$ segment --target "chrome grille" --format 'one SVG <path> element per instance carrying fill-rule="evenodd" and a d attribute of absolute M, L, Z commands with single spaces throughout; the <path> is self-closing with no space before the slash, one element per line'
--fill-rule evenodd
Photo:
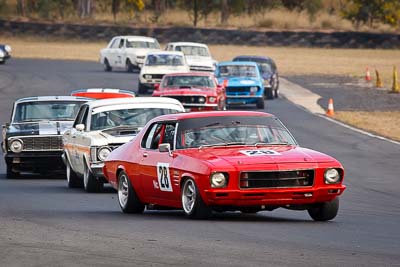
<path fill-rule="evenodd" d="M 192 95 L 188 96 L 180 95 L 165 95 L 165 97 L 173 98 L 179 101 L 183 104 L 205 104 L 205 102 L 206 98 L 204 96 Z M 202 99 L 202 101 L 199 100 Z"/>
<path fill-rule="evenodd" d="M 53 136 L 37 136 L 21 137 L 17 138 L 23 141 L 23 151 L 55 151 L 62 150 L 63 148 L 62 136 L 60 135 L 57 135 Z"/>
<path fill-rule="evenodd" d="M 267 171 L 245 172 L 240 173 L 240 188 L 246 189 L 253 188 L 280 188 L 305 187 L 312 186 L 314 181 L 314 170 L 295 170 L 291 171 Z"/>
<path fill-rule="evenodd" d="M 229 85 L 226 89 L 226 92 L 229 93 L 248 93 L 249 95 L 250 91 L 250 87 L 229 87 Z"/>

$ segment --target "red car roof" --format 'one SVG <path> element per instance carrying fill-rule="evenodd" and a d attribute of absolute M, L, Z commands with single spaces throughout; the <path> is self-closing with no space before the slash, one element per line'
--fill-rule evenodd
<path fill-rule="evenodd" d="M 192 75 L 201 76 L 214 76 L 214 73 L 210 72 L 187 72 L 183 73 L 174 73 L 164 75 L 166 76 L 194 76 Z"/>
<path fill-rule="evenodd" d="M 164 115 L 157 117 L 156 121 L 171 120 L 180 120 L 192 118 L 214 117 L 227 116 L 251 116 L 270 117 L 275 115 L 273 115 L 268 113 L 252 111 L 204 111 L 200 112 L 192 112 L 184 113 L 172 114 Z"/>

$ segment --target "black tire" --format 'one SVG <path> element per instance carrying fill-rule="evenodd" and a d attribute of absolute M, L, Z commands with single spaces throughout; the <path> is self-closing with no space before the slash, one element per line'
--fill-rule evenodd
<path fill-rule="evenodd" d="M 6 60 L 2 60 L 4 61 L 0 61 L 0 65 L 5 64 Z"/>
<path fill-rule="evenodd" d="M 276 84 L 274 90 L 274 96 L 275 98 L 279 98 L 279 78 L 277 75 L 275 83 Z"/>
<path fill-rule="evenodd" d="M 67 184 L 68 188 L 81 188 L 83 187 L 83 183 L 82 178 L 81 178 L 73 171 L 71 167 L 68 159 L 66 159 L 66 172 Z"/>
<path fill-rule="evenodd" d="M 308 212 L 311 218 L 315 221 L 326 221 L 331 220 L 336 217 L 339 209 L 339 200 L 340 199 L 336 198 L 335 199 L 329 202 L 320 203 L 316 204 L 313 208 L 308 209 Z"/>
<path fill-rule="evenodd" d="M 138 84 L 138 92 L 141 96 L 141 94 L 146 94 L 147 92 L 147 87 L 145 86 L 139 81 Z"/>
<path fill-rule="evenodd" d="M 184 180 L 181 190 L 181 199 L 182 205 L 185 215 L 192 219 L 206 219 L 210 217 L 212 213 L 212 209 L 205 204 L 198 191 L 198 188 L 193 179 L 188 179 Z"/>
<path fill-rule="evenodd" d="M 257 98 L 257 102 L 256 105 L 257 109 L 264 109 L 265 107 L 264 99 L 263 98 L 259 98 L 258 100 Z"/>
<path fill-rule="evenodd" d="M 122 211 L 125 213 L 141 213 L 144 211 L 145 205 L 141 202 L 136 193 L 133 187 L 127 174 L 123 171 L 118 175 L 118 202 Z"/>
<path fill-rule="evenodd" d="M 6 178 L 8 179 L 12 179 L 17 178 L 21 175 L 19 174 L 21 173 L 13 171 L 12 166 L 12 164 L 7 164 L 6 174 Z"/>
<path fill-rule="evenodd" d="M 266 87 L 265 89 L 264 87 L 265 93 L 265 98 L 269 100 L 274 99 L 273 88 L 271 87 Z"/>
<path fill-rule="evenodd" d="M 105 58 L 104 61 L 104 71 L 108 72 L 112 71 L 112 67 L 111 67 L 107 58 Z"/>
<path fill-rule="evenodd" d="M 104 187 L 104 183 L 103 182 L 98 180 L 92 173 L 86 163 L 85 161 L 84 164 L 84 172 L 83 185 L 86 192 L 91 193 L 95 193 L 100 192 L 102 191 Z"/>
<path fill-rule="evenodd" d="M 130 59 L 127 59 L 126 62 L 126 67 L 125 67 L 127 72 L 134 72 L 134 68 L 135 69 L 133 64 L 131 63 Z"/>

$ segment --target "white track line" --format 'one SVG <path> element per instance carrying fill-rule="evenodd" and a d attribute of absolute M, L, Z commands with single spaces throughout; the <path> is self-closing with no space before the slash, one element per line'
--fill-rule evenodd
<path fill-rule="evenodd" d="M 336 120 L 327 116 L 320 112 L 320 110 L 316 109 L 315 105 L 318 105 L 317 100 L 322 97 L 317 94 L 313 93 L 309 90 L 297 84 L 290 82 L 286 79 L 280 78 L 283 82 L 284 88 L 280 89 L 280 93 L 288 100 L 293 103 L 297 106 L 316 116 L 322 118 L 346 128 L 364 135 L 386 141 L 400 146 L 400 142 L 378 135 L 357 128 Z M 303 100 L 299 95 L 307 96 L 308 99 L 305 101 L 301 101 Z"/>

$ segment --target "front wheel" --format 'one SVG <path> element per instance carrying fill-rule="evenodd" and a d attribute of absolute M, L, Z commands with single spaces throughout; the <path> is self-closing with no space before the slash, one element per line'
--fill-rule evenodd
<path fill-rule="evenodd" d="M 190 179 L 185 180 L 182 187 L 181 193 L 181 197 L 182 205 L 184 212 L 189 218 L 196 219 L 206 219 L 210 216 L 212 212 L 211 208 L 206 205 L 202 199 L 194 180 L 189 178 Z"/>
<path fill-rule="evenodd" d="M 118 201 L 122 211 L 125 213 L 141 213 L 144 211 L 145 205 L 141 202 L 136 193 L 133 187 L 127 174 L 123 171 L 119 174 L 118 179 Z"/>
<path fill-rule="evenodd" d="M 72 169 L 68 160 L 67 158 L 66 166 L 66 170 L 67 184 L 68 188 L 81 188 L 83 184 L 82 183 L 82 179 L 78 177 L 78 176 Z"/>
<path fill-rule="evenodd" d="M 112 71 L 112 67 L 111 67 L 107 58 L 105 58 L 104 61 L 103 65 L 104 63 L 104 71 L 108 72 Z"/>
<path fill-rule="evenodd" d="M 147 87 L 141 83 L 140 82 L 139 80 L 138 87 L 138 93 L 141 94 L 146 94 L 147 92 Z"/>
<path fill-rule="evenodd" d="M 20 173 L 18 172 L 13 171 L 12 164 L 7 164 L 6 174 L 6 178 L 11 179 L 19 177 Z"/>
<path fill-rule="evenodd" d="M 258 100 L 257 98 L 257 102 L 256 105 L 257 109 L 264 109 L 265 107 L 264 99 L 263 98 L 259 98 Z"/>
<path fill-rule="evenodd" d="M 273 89 L 272 87 L 268 87 L 264 89 L 265 91 L 265 98 L 269 100 L 274 99 Z"/>
<path fill-rule="evenodd" d="M 337 198 L 329 202 L 320 203 L 316 204 L 312 208 L 308 209 L 308 212 L 311 218 L 315 221 L 326 221 L 331 220 L 336 217 L 339 209 L 339 199 Z"/>
<path fill-rule="evenodd" d="M 131 62 L 130 59 L 127 59 L 126 62 L 126 67 L 125 67 L 127 72 L 133 72 L 134 70 L 134 66 Z"/>
<path fill-rule="evenodd" d="M 85 191 L 89 193 L 94 193 L 103 191 L 104 183 L 100 181 L 94 176 L 85 162 L 84 163 L 84 175 L 83 182 Z"/>

